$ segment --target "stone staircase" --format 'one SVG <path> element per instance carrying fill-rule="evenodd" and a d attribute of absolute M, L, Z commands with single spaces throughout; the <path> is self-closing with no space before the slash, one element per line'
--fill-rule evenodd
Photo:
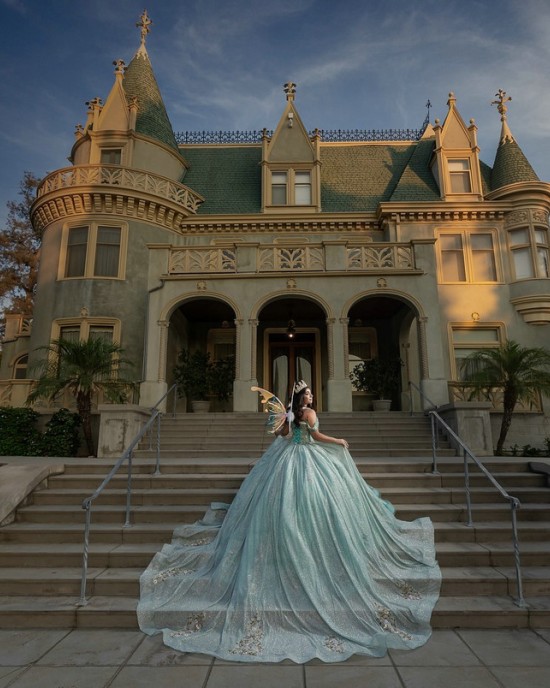
<path fill-rule="evenodd" d="M 142 444 L 134 461 L 132 526 L 123 528 L 126 493 L 126 470 L 116 475 L 93 507 L 86 606 L 77 606 L 80 592 L 84 513 L 80 505 L 98 486 L 114 462 L 100 459 L 66 459 L 64 473 L 50 478 L 46 487 L 35 491 L 29 503 L 19 508 L 15 522 L 0 528 L 0 628 L 46 627 L 136 627 L 135 608 L 139 591 L 139 576 L 157 550 L 169 540 L 176 524 L 198 520 L 212 501 L 231 501 L 251 466 L 272 439 L 265 432 L 263 414 L 190 414 L 163 420 L 161 476 L 153 475 L 155 460 L 147 441 Z M 484 461 L 504 487 L 523 502 L 518 514 L 524 588 L 528 608 L 515 606 L 515 576 L 511 538 L 510 509 L 481 473 L 471 469 L 474 527 L 467 527 L 461 461 L 443 441 L 439 454 L 439 474 L 431 475 L 431 441 L 428 422 L 422 415 L 366 414 L 323 414 L 322 432 L 347 438 L 361 474 L 397 507 L 397 517 L 408 520 L 428 514 L 434 522 L 438 557 L 443 573 L 442 593 L 432 619 L 433 627 L 550 627 L 550 493 L 543 476 L 529 472 L 526 459 L 489 458 Z"/>

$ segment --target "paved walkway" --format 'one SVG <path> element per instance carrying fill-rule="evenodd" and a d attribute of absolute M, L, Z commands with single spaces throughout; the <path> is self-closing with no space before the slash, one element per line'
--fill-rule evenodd
<path fill-rule="evenodd" d="M 550 684 L 550 630 L 435 630 L 432 639 L 423 647 L 411 652 L 391 651 L 386 658 L 374 659 L 356 656 L 340 664 L 324 664 L 315 660 L 303 666 L 291 663 L 254 665 L 225 662 L 205 656 L 179 653 L 163 646 L 159 636 L 151 638 L 136 631 L 96 630 L 0 630 L 0 688 L 220 688 L 548 688 Z"/>

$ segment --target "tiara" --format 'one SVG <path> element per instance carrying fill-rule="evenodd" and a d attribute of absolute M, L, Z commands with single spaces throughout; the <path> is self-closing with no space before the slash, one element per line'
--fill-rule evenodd
<path fill-rule="evenodd" d="M 308 385 L 304 380 L 300 380 L 295 383 L 293 392 L 295 393 L 293 394 L 297 394 L 309 386 Z"/>

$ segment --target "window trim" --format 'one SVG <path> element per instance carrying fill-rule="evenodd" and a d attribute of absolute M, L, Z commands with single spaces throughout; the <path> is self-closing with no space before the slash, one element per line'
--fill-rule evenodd
<path fill-rule="evenodd" d="M 453 229 L 449 228 L 441 228 L 436 231 L 437 244 L 438 282 L 441 284 L 457 284 L 461 285 L 470 284 L 486 284 L 491 285 L 503 283 L 503 276 L 500 260 L 500 249 L 497 230 L 493 227 L 489 228 L 462 228 Z M 495 275 L 495 280 L 475 280 L 475 264 L 473 258 L 474 250 L 472 247 L 471 237 L 474 235 L 482 235 L 489 234 L 492 240 Z M 462 243 L 462 252 L 465 275 L 465 280 L 449 280 L 445 279 L 442 243 L 438 240 L 444 235 L 460 235 Z"/>
<path fill-rule="evenodd" d="M 275 209 L 286 208 L 290 207 L 295 208 L 311 208 L 315 206 L 314 195 L 314 173 L 313 166 L 296 165 L 282 166 L 278 165 L 276 166 L 270 166 L 268 171 L 269 177 L 267 200 L 267 207 Z M 273 175 L 279 173 L 286 173 L 286 204 L 273 203 Z M 297 173 L 309 173 L 309 203 L 296 203 Z M 302 182 L 299 186 L 306 186 Z"/>
<path fill-rule="evenodd" d="M 487 349 L 498 348 L 506 338 L 505 326 L 504 323 L 497 321 L 479 321 L 475 322 L 448 322 L 448 335 L 450 366 L 451 381 L 460 384 L 464 382 L 459 378 L 459 374 L 455 352 L 457 348 L 468 349 Z M 459 330 L 492 330 L 497 332 L 497 337 L 496 342 L 476 342 L 475 347 L 469 344 L 455 345 L 454 332 Z"/>
<path fill-rule="evenodd" d="M 126 222 L 96 221 L 81 223 L 73 223 L 63 225 L 57 280 L 80 280 L 84 279 L 107 280 L 125 280 L 126 271 L 128 236 L 128 226 Z M 109 228 L 115 228 L 120 230 L 120 237 L 118 267 L 117 275 L 109 276 L 103 276 L 95 275 L 95 264 L 97 252 L 99 229 L 104 227 Z M 70 230 L 85 227 L 88 231 L 85 256 L 84 275 L 66 276 L 68 265 Z"/>
<path fill-rule="evenodd" d="M 121 320 L 109 317 L 96 317 L 80 316 L 82 317 L 64 318 L 60 318 L 53 321 L 51 335 L 51 340 L 54 341 L 59 339 L 63 328 L 72 327 L 79 328 L 80 337 L 80 341 L 85 341 L 89 340 L 90 330 L 93 326 L 110 327 L 113 329 L 113 343 L 119 344 L 121 340 Z"/>
<path fill-rule="evenodd" d="M 447 167 L 449 179 L 449 193 L 452 194 L 464 195 L 473 193 L 473 181 L 472 176 L 471 161 L 469 156 L 461 157 L 449 156 L 447 159 Z M 453 179 L 464 178 L 467 176 L 468 182 L 470 188 L 466 191 L 453 189 Z M 466 163 L 466 169 L 451 170 L 451 163 L 462 163 Z"/>
<path fill-rule="evenodd" d="M 115 165 L 123 165 L 123 154 L 124 146 L 109 145 L 111 146 L 99 146 L 99 164 L 108 166 Z M 119 156 L 118 162 L 111 162 L 103 161 L 103 153 L 113 153 L 118 152 Z"/>
<path fill-rule="evenodd" d="M 507 246 L 510 257 L 510 268 L 513 282 L 537 279 L 548 279 L 550 274 L 546 275 L 540 274 L 538 255 L 539 248 L 543 248 L 547 250 L 548 259 L 550 259 L 550 228 L 541 224 L 537 224 L 530 222 L 513 226 L 507 229 Z M 514 254 L 520 250 L 525 248 L 529 249 L 530 263 L 532 271 L 531 275 L 523 277 L 518 276 L 516 270 L 516 263 Z M 529 241 L 512 245 L 512 233 L 521 231 L 527 231 Z M 545 231 L 547 241 L 545 245 L 537 240 L 536 231 Z"/>

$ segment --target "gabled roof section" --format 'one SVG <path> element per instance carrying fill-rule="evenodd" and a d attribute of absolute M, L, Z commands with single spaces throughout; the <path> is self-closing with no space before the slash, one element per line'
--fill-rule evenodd
<path fill-rule="evenodd" d="M 95 131 L 110 130 L 127 130 L 130 125 L 130 121 L 128 103 L 124 89 L 122 85 L 124 70 L 124 64 L 122 60 L 115 61 L 115 81 L 98 118 L 98 122 Z"/>
<path fill-rule="evenodd" d="M 453 93 L 449 93 L 448 106 L 449 110 L 441 128 L 440 139 L 440 145 L 449 149 L 470 149 L 472 146 L 472 140 L 469 130 L 456 107 L 456 99 Z"/>
<path fill-rule="evenodd" d="M 124 75 L 123 86 L 128 99 L 137 98 L 138 105 L 136 127 L 137 132 L 157 140 L 177 150 L 178 148 L 173 131 L 145 46 L 145 39 L 151 23 L 145 11 L 141 18 L 141 43 L 140 47 L 128 66 Z"/>
<path fill-rule="evenodd" d="M 390 200 L 395 201 L 440 201 L 440 193 L 430 168 L 430 162 L 435 146 L 435 141 L 433 137 L 422 139 L 415 147 L 409 160 L 395 188 Z"/>
<path fill-rule="evenodd" d="M 284 87 L 287 101 L 286 106 L 275 130 L 268 144 L 266 152 L 266 161 L 270 163 L 282 162 L 287 163 L 312 163 L 315 159 L 315 151 L 306 129 L 295 107 L 294 100 L 296 85 L 292 82 L 288 82 Z"/>
<path fill-rule="evenodd" d="M 389 201 L 417 145 L 413 143 L 404 145 L 381 144 L 335 145 L 326 144 L 321 146 L 321 199 L 323 212 L 344 212 L 375 211 L 380 202 Z"/>
<path fill-rule="evenodd" d="M 497 99 L 491 103 L 496 104 L 501 117 L 502 126 L 500 139 L 494 162 L 491 180 L 491 189 L 496 190 L 508 185 L 523 182 L 539 181 L 538 177 L 513 136 L 507 122 L 507 108 L 506 103 L 513 100 L 500 88 L 496 95 Z"/>

